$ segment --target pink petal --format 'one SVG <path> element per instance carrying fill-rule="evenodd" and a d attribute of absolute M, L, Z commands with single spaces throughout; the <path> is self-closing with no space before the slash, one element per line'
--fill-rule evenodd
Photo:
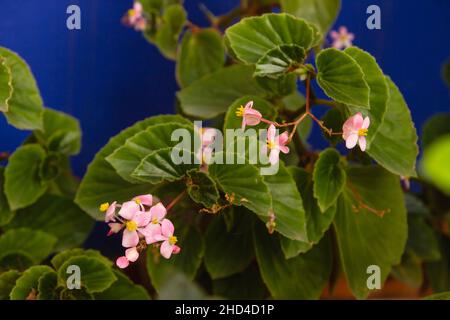
<path fill-rule="evenodd" d="M 113 234 L 117 233 L 122 229 L 123 225 L 124 224 L 118 223 L 110 223 L 107 225 L 111 228 L 110 229 L 108 233 L 108 237 L 109 236 Z"/>
<path fill-rule="evenodd" d="M 162 221 L 165 216 L 167 213 L 167 211 L 163 204 L 160 201 L 159 203 L 152 207 L 150 209 L 151 220 L 157 219 L 158 222 Z"/>
<path fill-rule="evenodd" d="M 348 29 L 344 26 L 341 26 L 339 29 L 339 33 L 342 35 L 344 35 L 348 33 Z"/>
<path fill-rule="evenodd" d="M 139 257 L 139 253 L 136 248 L 137 247 L 134 247 L 127 249 L 125 252 L 126 259 L 131 262 L 135 262 Z"/>
<path fill-rule="evenodd" d="M 269 156 L 269 162 L 273 165 L 275 165 L 279 160 L 279 154 L 280 150 L 276 148 L 277 149 L 272 149 Z"/>
<path fill-rule="evenodd" d="M 358 134 L 356 133 L 349 135 L 346 140 L 346 147 L 349 149 L 351 149 L 355 147 L 358 141 Z"/>
<path fill-rule="evenodd" d="M 262 116 L 262 115 L 259 111 L 252 109 L 247 109 L 244 114 L 244 116 L 243 118 L 245 119 L 246 125 L 250 125 L 253 126 L 259 124 L 261 120 Z"/>
<path fill-rule="evenodd" d="M 362 152 L 363 150 L 363 153 L 366 149 L 366 138 L 364 136 L 360 136 L 359 139 L 359 145 Z"/>
<path fill-rule="evenodd" d="M 284 132 L 280 135 L 279 136 L 279 145 L 285 145 L 287 142 L 289 138 L 289 136 L 288 132 Z"/>
<path fill-rule="evenodd" d="M 267 132 L 267 138 L 269 141 L 273 141 L 275 140 L 276 130 L 275 126 L 272 124 L 271 124 L 268 129 Z"/>
<path fill-rule="evenodd" d="M 370 125 L 370 119 L 369 117 L 365 117 L 365 118 L 362 125 L 362 129 L 367 129 Z"/>
<path fill-rule="evenodd" d="M 249 109 L 253 108 L 253 101 L 249 101 L 249 103 L 248 101 L 244 108 L 245 109 Z"/>
<path fill-rule="evenodd" d="M 134 201 L 130 201 L 123 203 L 121 208 L 119 212 L 119 215 L 128 220 L 132 220 L 136 213 L 138 213 L 140 210 L 140 206 Z"/>
<path fill-rule="evenodd" d="M 114 217 L 116 209 L 117 203 L 115 200 L 108 208 L 105 215 L 105 222 L 115 221 L 115 217 Z"/>
<path fill-rule="evenodd" d="M 151 216 L 150 212 L 142 211 L 137 214 L 135 216 L 133 219 L 133 221 L 135 221 L 138 227 L 144 227 L 149 224 L 151 220 Z"/>
<path fill-rule="evenodd" d="M 161 241 L 167 240 L 167 238 L 161 238 L 161 226 L 158 224 L 153 224 L 151 223 L 142 229 L 139 229 L 139 230 L 143 236 L 144 235 L 147 244 L 151 244 L 156 242 Z"/>
<path fill-rule="evenodd" d="M 128 248 L 137 246 L 137 245 L 139 242 L 139 237 L 137 232 L 135 231 L 130 231 L 126 229 L 125 229 L 123 233 L 122 244 L 122 246 Z"/>
<path fill-rule="evenodd" d="M 175 245 L 173 247 L 173 252 L 171 253 L 176 254 L 180 253 L 181 249 L 179 246 Z"/>
<path fill-rule="evenodd" d="M 348 136 L 355 132 L 357 130 L 353 128 L 353 118 L 351 117 L 347 119 L 343 125 L 343 139 L 346 140 L 347 140 Z"/>
<path fill-rule="evenodd" d="M 353 116 L 353 128 L 354 130 L 358 130 L 362 128 L 363 122 L 363 118 L 361 113 L 359 112 Z"/>
<path fill-rule="evenodd" d="M 279 146 L 280 151 L 284 153 L 285 154 L 289 153 L 290 150 L 289 147 L 285 146 Z"/>
<path fill-rule="evenodd" d="M 168 242 L 170 241 L 165 241 L 161 244 L 160 251 L 161 254 L 164 258 L 169 259 L 172 254 L 174 249 L 174 245 L 172 245 Z"/>
<path fill-rule="evenodd" d="M 147 206 L 151 206 L 153 201 L 153 199 L 152 195 L 148 194 L 146 195 L 141 195 L 137 196 L 134 198 L 132 199 L 136 201 L 137 200 L 142 204 Z"/>
<path fill-rule="evenodd" d="M 337 31 L 334 30 L 330 32 L 330 37 L 333 39 L 335 39 L 339 38 L 339 35 Z"/>
<path fill-rule="evenodd" d="M 128 259 L 124 256 L 121 256 L 123 257 L 119 257 L 116 261 L 116 265 L 120 268 L 123 269 L 127 267 L 128 267 L 129 263 Z"/>
<path fill-rule="evenodd" d="M 217 134 L 217 129 L 213 128 L 204 128 L 203 132 L 202 130 L 202 135 L 201 137 L 203 146 L 207 146 L 213 143 L 218 133 Z"/>
<path fill-rule="evenodd" d="M 167 219 L 164 219 L 161 223 L 161 230 L 162 235 L 166 237 L 170 237 L 173 235 L 174 231 L 174 227 L 171 221 Z"/>

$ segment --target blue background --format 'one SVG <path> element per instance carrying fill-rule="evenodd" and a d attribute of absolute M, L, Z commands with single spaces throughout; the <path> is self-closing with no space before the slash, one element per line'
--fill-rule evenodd
<path fill-rule="evenodd" d="M 140 34 L 120 24 L 120 18 L 131 5 L 133 0 L 48 0 L 44 1 L 28 0 L 0 0 L 0 44 L 18 52 L 30 65 L 36 78 L 46 105 L 70 113 L 80 120 L 83 130 L 83 148 L 81 154 L 74 159 L 74 167 L 77 174 L 82 175 L 94 155 L 111 137 L 122 129 L 147 116 L 173 112 L 177 85 L 174 78 L 174 63 L 163 58 L 156 48 L 146 42 Z M 360 46 L 374 55 L 385 72 L 391 76 L 403 93 L 411 109 L 417 128 L 421 127 L 426 118 L 438 112 L 449 111 L 449 91 L 441 79 L 440 70 L 443 63 L 450 55 L 450 43 L 448 35 L 450 28 L 450 0 L 407 1 L 397 0 L 375 1 L 344 0 L 336 26 L 345 25 L 356 35 L 355 45 Z M 225 13 L 237 4 L 238 0 L 185 0 L 190 20 L 204 26 L 206 22 L 197 5 L 202 2 L 216 14 Z M 4 119 L 0 117 L 0 151 L 13 151 L 28 134 L 7 125 Z M 82 13 L 82 31 L 69 31 L 66 27 L 66 8 L 71 4 L 80 5 Z M 382 13 L 382 31 L 371 31 L 366 28 L 366 8 L 371 4 L 380 5 Z M 313 146 L 323 145 L 322 137 L 316 133 L 312 139 Z"/>

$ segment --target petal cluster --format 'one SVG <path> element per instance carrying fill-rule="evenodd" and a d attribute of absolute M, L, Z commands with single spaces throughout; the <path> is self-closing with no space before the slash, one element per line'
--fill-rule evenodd
<path fill-rule="evenodd" d="M 330 36 L 332 40 L 332 46 L 335 48 L 340 49 L 344 49 L 349 47 L 352 46 L 352 42 L 354 39 L 354 34 L 349 32 L 345 26 L 341 26 L 338 32 L 334 30 L 330 32 Z"/>
<path fill-rule="evenodd" d="M 244 118 L 242 120 L 242 130 L 245 130 L 246 125 L 253 126 L 259 124 L 262 118 L 262 114 L 257 110 L 253 108 L 253 101 L 249 101 L 245 106 L 240 106 L 236 112 L 236 116 Z"/>
<path fill-rule="evenodd" d="M 129 9 L 123 18 L 123 22 L 127 25 L 134 28 L 137 31 L 143 31 L 146 29 L 147 25 L 147 20 L 144 15 L 142 3 L 135 1 L 132 9 Z"/>
<path fill-rule="evenodd" d="M 267 141 L 266 145 L 269 152 L 269 162 L 274 166 L 279 160 L 279 155 L 280 151 L 285 154 L 289 153 L 289 148 L 287 145 L 289 141 L 289 137 L 288 132 L 285 132 L 280 135 L 277 135 L 277 130 L 273 124 L 269 126 L 267 133 Z"/>
<path fill-rule="evenodd" d="M 346 120 L 343 126 L 343 139 L 345 140 L 347 149 L 353 149 L 358 143 L 361 151 L 365 151 L 367 143 L 366 138 L 370 124 L 370 120 L 368 116 L 364 118 L 361 113 L 357 113 Z"/>

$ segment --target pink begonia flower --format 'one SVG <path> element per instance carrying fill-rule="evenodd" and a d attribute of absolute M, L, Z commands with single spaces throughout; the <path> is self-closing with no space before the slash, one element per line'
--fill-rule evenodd
<path fill-rule="evenodd" d="M 133 198 L 133 202 L 134 200 L 137 204 L 141 205 L 150 206 L 148 207 L 152 206 L 153 200 L 153 196 L 149 194 L 145 194 L 147 195 L 140 195 Z"/>
<path fill-rule="evenodd" d="M 120 268 L 123 269 L 128 267 L 129 266 L 129 262 L 127 258 L 124 256 L 119 257 L 116 261 L 116 265 Z"/>
<path fill-rule="evenodd" d="M 107 223 L 113 221 L 114 223 L 115 219 L 115 212 L 117 207 L 117 203 L 115 200 L 111 205 L 108 203 L 103 203 L 100 207 L 100 211 L 102 212 L 106 212 L 105 215 L 105 222 Z"/>
<path fill-rule="evenodd" d="M 201 141 L 202 145 L 201 152 L 201 157 L 199 157 L 201 160 L 202 164 L 208 164 L 211 158 L 213 152 L 213 148 L 211 146 L 214 142 L 218 133 L 217 129 L 213 128 L 202 128 L 200 132 L 201 134 Z"/>
<path fill-rule="evenodd" d="M 156 240 L 161 233 L 161 224 L 164 218 L 167 213 L 166 209 L 162 203 L 159 203 L 152 207 L 151 206 L 149 213 L 150 217 L 150 221 L 146 227 L 141 230 L 141 232 L 145 237 L 147 244 L 152 244 L 161 240 Z"/>
<path fill-rule="evenodd" d="M 363 118 L 362 113 L 357 113 L 351 117 L 346 120 L 343 126 L 343 138 L 346 142 L 346 146 L 349 150 L 353 148 L 359 143 L 360 150 L 365 152 L 367 143 L 366 139 L 368 128 L 370 125 L 370 121 L 369 117 Z"/>
<path fill-rule="evenodd" d="M 149 212 L 140 211 L 140 206 L 134 201 L 124 202 L 119 212 L 120 216 L 127 220 L 124 224 L 125 225 L 125 229 L 123 233 L 122 244 L 125 248 L 134 247 L 139 243 L 139 233 L 145 236 L 143 232 L 144 228 L 149 224 L 151 217 Z"/>
<path fill-rule="evenodd" d="M 163 241 L 160 248 L 160 253 L 164 258 L 169 259 L 171 255 L 179 253 L 181 249 L 176 245 L 178 239 L 174 235 L 174 227 L 171 221 L 167 219 L 164 219 L 161 224 L 161 234 L 154 236 L 159 241 Z"/>
<path fill-rule="evenodd" d="M 289 153 L 289 148 L 286 144 L 288 143 L 289 137 L 288 132 L 285 132 L 280 135 L 276 135 L 276 129 L 273 124 L 269 126 L 267 133 L 267 142 L 265 148 L 270 150 L 269 158 L 269 162 L 274 166 L 279 160 L 279 155 L 280 151 L 286 154 Z M 262 151 L 266 153 L 268 151 Z"/>
<path fill-rule="evenodd" d="M 139 252 L 138 252 L 136 247 L 131 247 L 133 248 L 128 248 L 125 252 L 125 256 L 129 262 L 135 262 L 139 257 Z"/>
<path fill-rule="evenodd" d="M 260 112 L 255 109 L 253 109 L 253 101 L 249 101 L 245 106 L 246 107 L 240 106 L 236 112 L 236 116 L 241 117 L 243 117 L 242 124 L 242 130 L 245 130 L 246 125 L 253 126 L 259 124 L 263 115 Z"/>
<path fill-rule="evenodd" d="M 134 27 L 135 30 L 139 31 L 143 31 L 146 29 L 147 25 L 147 21 L 143 15 L 143 7 L 141 3 L 137 1 L 135 2 L 134 3 L 133 8 L 129 10 L 124 18 L 124 22 L 128 25 Z"/>
<path fill-rule="evenodd" d="M 333 40 L 332 46 L 335 48 L 340 49 L 348 48 L 348 47 L 352 46 L 352 42 L 354 39 L 354 35 L 353 33 L 349 33 L 346 27 L 344 26 L 339 27 L 339 32 L 335 31 L 334 30 L 330 32 L 330 36 Z"/>

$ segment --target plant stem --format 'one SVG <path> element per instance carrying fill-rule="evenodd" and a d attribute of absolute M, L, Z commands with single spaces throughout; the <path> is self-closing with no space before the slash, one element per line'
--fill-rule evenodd
<path fill-rule="evenodd" d="M 332 101 L 333 100 L 319 99 L 315 99 L 311 102 L 315 105 L 321 105 L 328 106 L 334 108 L 338 107 L 337 106 L 336 102 Z"/>
<path fill-rule="evenodd" d="M 172 200 L 172 202 L 168 203 L 170 204 L 166 206 L 166 210 L 168 211 L 178 203 L 183 197 L 186 193 L 186 190 L 183 190 L 177 197 Z"/>

